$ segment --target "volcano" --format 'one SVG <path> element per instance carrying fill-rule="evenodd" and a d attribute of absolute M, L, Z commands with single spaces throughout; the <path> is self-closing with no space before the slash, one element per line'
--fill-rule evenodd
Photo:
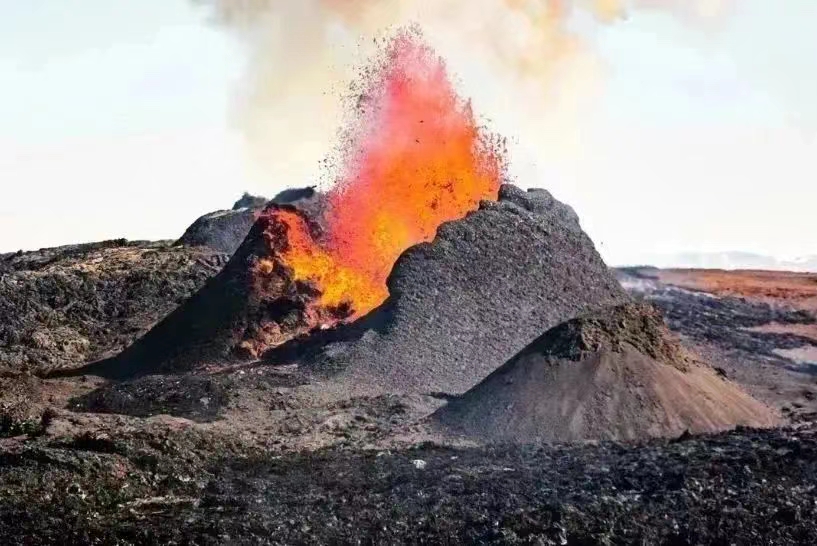
<path fill-rule="evenodd" d="M 647 304 L 626 304 L 597 311 L 566 322 L 546 332 L 478 385 L 433 415 L 432 422 L 448 431 L 490 441 L 528 443 L 591 440 L 633 440 L 651 437 L 673 437 L 685 433 L 712 433 L 739 426 L 768 427 L 779 424 L 779 418 L 772 410 L 754 399 L 706 365 L 691 357 L 669 333 L 659 312 Z"/>
<path fill-rule="evenodd" d="M 361 317 L 381 305 L 389 295 L 386 281 L 397 258 L 410 246 L 432 240 L 442 222 L 458 220 L 478 207 L 481 200 L 495 200 L 505 174 L 504 143 L 479 125 L 468 102 L 458 95 L 443 61 L 425 44 L 417 31 L 411 29 L 399 32 L 364 74 L 363 89 L 355 103 L 354 122 L 345 130 L 334 179 L 329 190 L 297 200 L 297 207 L 274 202 L 265 208 L 225 269 L 199 293 L 116 359 L 92 367 L 93 372 L 118 377 L 191 370 L 237 357 L 250 360 L 300 334 Z M 218 214 L 195 224 L 185 240 L 218 246 L 229 251 L 255 211 L 249 210 L 230 215 Z"/>
<path fill-rule="evenodd" d="M 484 201 L 478 210 L 457 221 L 444 224 L 433 241 L 410 248 L 398 260 L 388 279 L 389 297 L 384 304 L 352 326 L 340 329 L 332 343 L 319 345 L 309 353 L 309 347 L 298 347 L 293 351 L 302 367 L 318 375 L 348 384 L 349 388 L 378 392 L 435 392 L 458 393 L 468 390 L 547 329 L 591 309 L 627 301 L 625 294 L 606 266 L 571 208 L 554 199 L 546 190 L 523 191 L 509 184 L 500 188 L 498 201 Z M 280 355 L 273 351 L 268 360 L 276 364 Z"/>

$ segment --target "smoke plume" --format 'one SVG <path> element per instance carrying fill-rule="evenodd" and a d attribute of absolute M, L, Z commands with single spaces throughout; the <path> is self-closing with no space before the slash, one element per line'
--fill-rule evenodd
<path fill-rule="evenodd" d="M 572 150 L 578 139 L 576 122 L 602 88 L 604 68 L 590 45 L 581 39 L 581 30 L 597 24 L 616 24 L 639 10 L 664 10 L 691 21 L 703 21 L 717 18 L 730 8 L 731 0 L 481 0 L 468 2 L 445 0 L 199 0 L 210 5 L 218 22 L 238 34 L 249 49 L 250 63 L 237 114 L 248 141 L 256 169 L 269 188 L 311 183 L 321 171 L 319 166 L 339 144 L 338 128 L 344 126 L 345 100 L 354 95 L 348 85 L 356 79 L 356 72 L 378 47 L 376 41 L 393 33 L 397 27 L 418 24 L 430 45 L 444 58 L 461 94 L 473 100 L 474 111 L 500 133 L 535 148 L 539 157 Z"/>

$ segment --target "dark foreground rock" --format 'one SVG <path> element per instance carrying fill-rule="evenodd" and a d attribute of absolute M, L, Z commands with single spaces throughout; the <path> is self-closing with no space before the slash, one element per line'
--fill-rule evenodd
<path fill-rule="evenodd" d="M 238 451 L 232 446 L 185 434 L 144 441 L 89 435 L 1 454 L 0 464 L 0 534 L 9 544 L 442 544 L 542 544 L 565 545 L 630 544 L 687 545 L 817 544 L 817 441 L 814 429 L 764 431 L 742 430 L 711 437 L 695 437 L 636 446 L 608 444 L 569 447 L 460 449 L 427 445 L 392 451 L 329 450 L 273 457 Z"/>
<path fill-rule="evenodd" d="M 666 327 L 659 312 L 648 304 L 626 304 L 593 312 L 552 328 L 478 385 L 437 412 L 431 420 L 446 430 L 483 440 L 528 443 L 592 440 L 632 440 L 658 436 L 673 437 L 685 432 L 708 433 L 731 429 L 738 425 L 768 427 L 780 423 L 774 411 L 751 397 L 739 387 L 687 353 Z"/>
<path fill-rule="evenodd" d="M 197 376 L 193 375 L 175 376 L 145 376 L 130 382 L 112 383 L 70 401 L 69 406 L 72 410 L 102 413 L 115 413 L 139 417 L 147 417 L 164 414 L 182 417 L 200 422 L 212 421 L 218 417 L 222 408 L 226 405 L 230 380 L 221 376 Z"/>
<path fill-rule="evenodd" d="M 480 209 L 459 220 L 443 224 L 433 242 L 409 248 L 398 260 L 388 280 L 390 296 L 380 308 L 335 337 L 342 339 L 300 359 L 303 365 L 316 373 L 346 379 L 356 387 L 389 392 L 465 392 L 546 330 L 591 308 L 625 301 L 627 297 L 594 248 L 592 241 L 584 234 L 573 211 L 543 190 L 524 191 L 508 185 L 501 187 L 498 202 L 483 202 Z M 273 353 L 268 359 L 275 364 L 282 355 Z"/>
<path fill-rule="evenodd" d="M 120 351 L 197 290 L 227 262 L 226 255 L 210 250 L 173 247 L 167 242 L 132 242 L 117 240 L 106 242 L 62 247 L 23 253 L 8 254 L 0 258 L 0 372 L 44 372 L 77 367 Z"/>

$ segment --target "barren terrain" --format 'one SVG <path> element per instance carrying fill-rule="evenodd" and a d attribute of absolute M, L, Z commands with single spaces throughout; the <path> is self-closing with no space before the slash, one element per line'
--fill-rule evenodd
<path fill-rule="evenodd" d="M 735 271 L 713 270 L 672 270 L 658 270 L 657 278 L 665 284 L 707 292 L 720 296 L 735 296 L 776 305 L 786 305 L 798 309 L 817 312 L 817 273 L 797 273 L 774 271 L 755 271 L 741 270 Z"/>
<path fill-rule="evenodd" d="M 662 270 L 652 268 L 620 269 L 618 278 L 631 293 L 652 303 L 662 310 L 671 329 L 680 335 L 685 344 L 704 358 L 723 370 L 726 375 L 745 387 L 754 396 L 779 409 L 793 421 L 810 420 L 817 418 L 817 362 L 813 359 L 817 344 L 817 311 L 813 308 L 812 300 L 817 294 L 817 275 L 781 272 Z"/>
<path fill-rule="evenodd" d="M 682 279 L 668 285 L 656 270 L 627 270 L 616 273 L 628 292 L 659 307 L 687 350 L 715 364 L 720 374 L 781 413 L 789 426 L 765 431 L 744 428 L 714 436 L 680 435 L 679 439 L 511 447 L 449 435 L 430 425 L 429 418 L 453 398 L 446 393 L 351 395 L 330 381 L 322 383 L 291 364 L 252 362 L 202 368 L 194 373 L 148 375 L 120 383 L 89 375 L 59 378 L 36 372 L 83 364 L 93 352 L 69 360 L 7 369 L 0 382 L 0 533 L 11 544 L 231 544 L 479 542 L 493 544 L 808 544 L 816 541 L 817 442 L 812 422 L 817 415 L 817 372 L 806 360 L 817 343 L 811 334 L 816 318 L 800 297 L 781 297 L 767 282 L 763 297 L 695 289 Z M 162 280 L 162 294 L 182 294 L 195 287 L 187 275 L 172 274 L 157 266 L 134 281 L 138 263 L 198 263 L 197 284 L 205 281 L 224 260 L 201 250 L 130 244 L 27 254 L 27 268 L 62 278 L 84 270 L 86 276 L 120 263 L 129 274 L 105 281 L 110 288 L 92 292 L 105 310 L 106 298 L 123 302 L 122 294 L 157 294 L 148 287 Z M 122 343 L 169 311 L 171 301 L 126 321 L 105 318 L 110 338 Z M 6 269 L 5 278 L 30 275 L 21 265 Z M 131 289 L 114 288 L 125 278 Z M 140 329 L 118 329 L 135 321 Z M 101 344 L 101 354 L 118 346 Z"/>
<path fill-rule="evenodd" d="M 68 246 L 31 252 L 0 255 L 0 372 L 42 372 L 76 367 L 121 351 L 197 290 L 225 264 L 226 255 L 201 247 L 172 246 L 170 242 L 133 242 L 114 240 L 100 243 Z"/>

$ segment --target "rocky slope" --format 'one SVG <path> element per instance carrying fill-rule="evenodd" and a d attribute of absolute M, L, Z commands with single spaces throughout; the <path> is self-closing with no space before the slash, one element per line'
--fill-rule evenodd
<path fill-rule="evenodd" d="M 215 250 L 174 247 L 167 243 L 130 242 L 119 240 L 100 243 L 69 246 L 23 253 L 8 254 L 0 257 L 0 371 L 11 372 L 28 371 L 41 372 L 78 367 L 122 350 L 198 289 L 223 266 L 227 257 Z"/>
<path fill-rule="evenodd" d="M 115 357 L 86 368 L 82 372 L 118 379 L 134 378 L 157 373 L 176 373 L 256 359 L 261 351 L 284 342 L 297 335 L 307 332 L 317 321 L 310 304 L 317 296 L 315 289 L 308 283 L 293 279 L 292 271 L 281 262 L 280 253 L 286 249 L 288 228 L 276 215 L 276 211 L 284 209 L 293 214 L 307 215 L 293 206 L 271 203 L 259 216 L 242 244 L 223 269 L 191 297 L 126 350 Z"/>

